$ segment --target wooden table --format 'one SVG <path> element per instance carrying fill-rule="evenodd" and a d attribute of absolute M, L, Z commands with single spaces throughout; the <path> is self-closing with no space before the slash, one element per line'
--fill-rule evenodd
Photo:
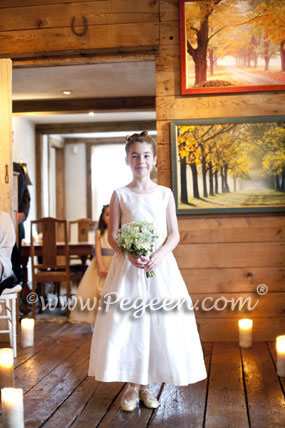
<path fill-rule="evenodd" d="M 78 256 L 81 260 L 82 264 L 82 271 L 84 272 L 86 265 L 86 261 L 88 257 L 92 258 L 95 254 L 95 247 L 93 243 L 89 242 L 80 242 L 76 243 L 69 243 L 69 256 L 74 255 Z M 30 291 L 28 284 L 27 264 L 30 257 L 30 244 L 23 244 L 21 248 L 21 260 L 23 268 L 24 274 L 24 280 L 22 288 L 21 296 L 23 301 L 25 301 L 25 297 Z M 64 243 L 58 243 L 57 246 L 58 255 L 65 255 L 65 247 Z M 42 244 L 35 244 L 34 247 L 35 252 L 35 256 L 42 256 Z"/>

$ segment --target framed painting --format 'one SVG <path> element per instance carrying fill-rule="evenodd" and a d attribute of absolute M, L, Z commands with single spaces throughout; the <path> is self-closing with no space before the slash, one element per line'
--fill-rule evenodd
<path fill-rule="evenodd" d="M 181 91 L 183 95 L 275 91 L 285 91 L 285 0 L 179 0 L 180 16 L 181 79 Z"/>
<path fill-rule="evenodd" d="M 268 117 L 226 118 L 184 120 L 171 121 L 171 154 L 172 186 L 176 202 L 177 214 L 194 214 L 209 213 L 285 211 L 285 116 Z"/>

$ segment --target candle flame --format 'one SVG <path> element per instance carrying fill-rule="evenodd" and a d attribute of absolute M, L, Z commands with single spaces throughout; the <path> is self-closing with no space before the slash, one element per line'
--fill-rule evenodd
<path fill-rule="evenodd" d="M 281 335 L 276 338 L 276 349 L 279 354 L 285 354 L 285 335 Z"/>
<path fill-rule="evenodd" d="M 23 400 L 23 389 L 19 388 L 4 388 L 2 389 L 1 390 L 1 399 L 3 404 L 6 403 L 13 404 L 17 403 L 21 403 Z"/>
<path fill-rule="evenodd" d="M 252 328 L 253 322 L 252 320 L 248 319 L 241 319 L 238 321 L 239 327 L 240 329 L 247 330 Z"/>
<path fill-rule="evenodd" d="M 23 318 L 21 321 L 21 327 L 24 328 L 30 329 L 34 328 L 34 326 L 35 320 L 32 318 Z"/>
<path fill-rule="evenodd" d="M 13 367 L 14 363 L 14 359 L 13 350 L 12 348 L 3 348 L 1 349 L 0 350 L 0 366 L 1 366 L 5 368 L 9 368 Z"/>

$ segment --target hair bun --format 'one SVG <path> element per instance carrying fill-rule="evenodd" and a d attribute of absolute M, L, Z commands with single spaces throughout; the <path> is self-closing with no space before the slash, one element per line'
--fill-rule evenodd
<path fill-rule="evenodd" d="M 140 134 L 140 136 L 145 137 L 149 136 L 148 135 L 148 131 L 146 129 L 144 132 L 143 130 Z"/>

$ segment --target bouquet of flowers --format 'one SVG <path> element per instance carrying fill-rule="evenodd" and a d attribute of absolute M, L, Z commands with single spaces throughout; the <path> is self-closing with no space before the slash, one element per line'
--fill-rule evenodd
<path fill-rule="evenodd" d="M 140 256 L 146 256 L 152 253 L 155 247 L 158 242 L 159 235 L 153 223 L 145 221 L 141 221 L 137 222 L 133 222 L 125 224 L 118 230 L 117 243 L 120 250 L 125 253 L 126 257 L 128 257 L 128 254 Z M 151 272 L 146 272 L 147 278 L 156 276 L 152 270 Z"/>

